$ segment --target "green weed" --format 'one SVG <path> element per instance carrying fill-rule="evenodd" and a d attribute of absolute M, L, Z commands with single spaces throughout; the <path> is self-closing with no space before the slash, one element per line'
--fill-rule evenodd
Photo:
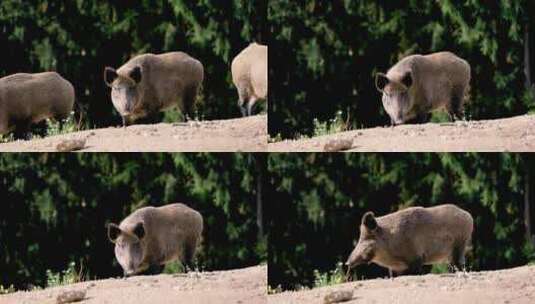
<path fill-rule="evenodd" d="M 343 267 L 343 263 L 339 262 L 337 265 L 336 269 L 329 271 L 325 273 L 321 273 L 317 270 L 314 270 L 314 288 L 318 287 L 329 286 L 345 282 L 345 275 Z"/>
<path fill-rule="evenodd" d="M 50 287 L 61 286 L 75 283 L 83 281 L 84 277 L 82 273 L 82 266 L 79 271 L 78 271 L 74 262 L 70 262 L 67 269 L 60 272 L 54 272 L 49 269 L 46 272 L 47 280 L 46 287 Z"/>

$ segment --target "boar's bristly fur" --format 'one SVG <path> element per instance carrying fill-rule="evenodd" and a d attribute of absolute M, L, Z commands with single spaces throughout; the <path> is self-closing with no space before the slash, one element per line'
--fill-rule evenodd
<path fill-rule="evenodd" d="M 360 223 L 360 235 L 358 243 L 348 258 L 346 264 L 350 269 L 362 264 L 375 263 L 397 273 L 421 273 L 422 266 L 440 263 L 448 263 L 458 269 L 463 269 L 465 265 L 465 253 L 470 244 L 473 230 L 473 220 L 471 215 L 466 211 L 452 204 L 446 204 L 428 208 L 413 207 L 380 217 L 376 218 L 372 212 L 365 213 Z"/>
<path fill-rule="evenodd" d="M 52 118 L 60 122 L 68 117 L 72 111 L 75 99 L 75 94 L 74 89 L 71 83 L 63 78 L 57 72 L 45 72 L 33 74 L 20 73 L 0 78 L 0 134 L 5 134 L 11 131 L 15 131 L 15 138 L 26 138 L 31 125 L 42 121 L 49 118 Z"/>
<path fill-rule="evenodd" d="M 238 104 L 243 116 L 248 116 L 252 114 L 256 102 L 260 100 L 266 101 L 268 93 L 268 46 L 252 43 L 248 47 L 241 51 L 232 61 L 231 68 L 233 82 L 237 89 L 239 97 Z"/>
<path fill-rule="evenodd" d="M 382 101 L 384 109 L 390 117 L 392 125 L 414 122 L 428 122 L 432 110 L 445 109 L 450 116 L 451 120 L 464 117 L 464 104 L 468 94 L 470 79 L 470 65 L 464 60 L 450 52 L 439 52 L 427 55 L 412 55 L 404 58 L 388 70 L 387 74 L 377 73 L 375 81 L 377 89 L 382 93 Z"/>
<path fill-rule="evenodd" d="M 204 69 L 201 62 L 183 52 L 171 52 L 157 55 L 148 53 L 136 56 L 116 70 L 107 66 L 104 71 L 104 81 L 111 89 L 111 97 L 114 106 L 123 119 L 123 126 L 137 119 L 158 113 L 167 109 L 177 106 L 186 119 L 193 117 L 193 109 L 199 89 L 202 84 L 204 76 Z"/>
<path fill-rule="evenodd" d="M 197 247 L 201 239 L 203 228 L 203 219 L 200 213 L 183 204 L 177 203 L 156 207 L 146 207 L 136 210 L 122 221 L 120 225 L 108 224 L 108 237 L 115 245 L 115 257 L 123 269 L 125 276 L 137 274 L 151 274 L 161 272 L 165 264 L 178 259 L 185 266 L 186 270 L 193 268 L 193 261 Z"/>

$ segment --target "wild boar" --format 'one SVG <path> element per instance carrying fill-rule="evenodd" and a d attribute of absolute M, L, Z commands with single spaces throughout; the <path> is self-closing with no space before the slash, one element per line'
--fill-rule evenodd
<path fill-rule="evenodd" d="M 112 223 L 108 224 L 108 239 L 115 244 L 115 257 L 123 269 L 125 277 L 137 274 L 153 274 L 160 273 L 167 262 L 178 260 L 185 266 L 186 271 L 193 268 L 193 260 L 198 245 L 201 239 L 203 228 L 203 218 L 199 212 L 181 203 L 177 203 L 156 207 L 145 207 L 135 211 L 127 217 L 118 225 Z"/>
<path fill-rule="evenodd" d="M 114 107 L 122 117 L 124 126 L 137 119 L 156 114 L 167 109 L 177 106 L 184 116 L 186 120 L 193 117 L 193 108 L 204 77 L 204 69 L 201 62 L 183 52 L 172 52 L 157 55 L 151 54 L 143 54 L 133 58 L 116 70 L 110 67 L 106 67 L 104 73 L 104 81 L 111 89 L 111 97 Z"/>
<path fill-rule="evenodd" d="M 73 109 L 75 97 L 75 92 L 71 83 L 63 78 L 57 72 L 45 72 L 33 74 L 20 73 L 0 78 L 0 134 L 5 134 L 14 131 L 14 138 L 27 138 L 29 131 L 31 125 L 42 121 L 49 118 L 61 121 L 67 118 Z"/>
<path fill-rule="evenodd" d="M 430 117 L 430 112 L 440 109 L 446 109 L 452 122 L 456 117 L 459 119 L 464 118 L 464 104 L 468 94 L 470 79 L 470 65 L 464 60 L 449 52 L 439 52 L 427 55 L 412 55 L 404 58 L 388 70 L 387 74 L 377 73 L 375 81 L 376 87 L 382 94 L 382 103 L 385 110 L 390 117 L 392 126 L 412 122 L 427 122 Z"/>
<path fill-rule="evenodd" d="M 366 212 L 361 220 L 359 241 L 347 260 L 348 271 L 358 265 L 363 264 L 375 263 L 390 270 L 390 272 L 416 274 L 421 273 L 423 265 L 429 265 L 446 262 L 458 269 L 463 269 L 465 265 L 465 253 L 470 245 L 473 228 L 473 219 L 469 213 L 452 204 L 446 204 L 428 208 L 418 207 L 413 207 L 380 217 L 376 218 L 372 212 Z"/>
<path fill-rule="evenodd" d="M 268 46 L 252 43 L 248 47 L 241 51 L 232 61 L 231 68 L 233 82 L 237 89 L 239 97 L 238 105 L 243 116 L 251 116 L 255 105 L 258 100 L 266 101 L 268 93 Z"/>

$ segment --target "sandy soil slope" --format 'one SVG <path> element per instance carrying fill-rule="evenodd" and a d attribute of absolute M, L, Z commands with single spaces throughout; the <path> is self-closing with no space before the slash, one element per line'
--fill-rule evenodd
<path fill-rule="evenodd" d="M 29 292 L 18 292 L 6 295 L 0 297 L 0 304 L 15 304 L 37 303 L 41 304 L 56 303 L 57 296 L 68 290 L 86 290 L 85 298 L 80 302 L 85 304 L 94 303 L 125 303 L 138 304 L 147 303 L 151 304 L 186 303 L 206 304 L 211 303 L 249 303 L 253 304 L 266 303 L 267 266 L 257 266 L 248 268 L 224 271 L 206 272 L 197 272 L 175 275 L 139 276 L 127 278 L 109 279 L 93 281 Z"/>
<path fill-rule="evenodd" d="M 338 141 L 348 143 L 340 145 L 344 148 L 337 150 L 354 151 L 384 152 L 393 151 L 419 151 L 442 152 L 487 151 L 513 151 L 518 152 L 535 151 L 535 115 L 524 115 L 510 118 L 492 120 L 472 121 L 458 121 L 454 123 L 444 123 L 440 124 L 432 123 L 412 125 L 402 125 L 394 127 L 380 127 L 350 131 L 308 139 L 291 141 L 284 141 L 268 144 L 268 151 L 324 151 L 326 144 Z"/>
<path fill-rule="evenodd" d="M 325 295 L 346 291 L 353 291 L 352 299 L 342 303 L 429 303 L 438 304 L 445 303 L 460 304 L 465 303 L 469 304 L 480 303 L 535 303 L 535 266 L 525 266 L 506 270 L 436 275 L 431 274 L 419 276 L 403 276 L 392 279 L 378 279 L 353 282 L 326 287 L 294 292 L 285 292 L 268 296 L 268 303 L 272 304 L 279 303 L 323 303 Z"/>
<path fill-rule="evenodd" d="M 142 152 L 155 152 L 159 151 L 168 152 L 182 151 L 187 152 L 205 151 L 210 152 L 230 152 L 241 151 L 246 152 L 267 151 L 267 115 L 258 115 L 244 118 L 169 124 L 165 123 L 150 125 L 133 125 L 126 128 L 117 127 L 89 130 L 66 134 L 28 141 L 18 141 L 0 144 L 0 152 L 56 151 L 58 144 L 67 141 L 79 139 L 85 140 L 84 148 L 79 151 Z"/>

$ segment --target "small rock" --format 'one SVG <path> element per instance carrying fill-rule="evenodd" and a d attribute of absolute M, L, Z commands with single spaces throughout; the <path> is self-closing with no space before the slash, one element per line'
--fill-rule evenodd
<path fill-rule="evenodd" d="M 82 300 L 85 298 L 86 292 L 85 290 L 69 290 L 71 291 L 67 291 L 63 292 L 57 296 L 56 301 L 57 304 L 61 304 L 68 303 L 77 302 Z"/>
<path fill-rule="evenodd" d="M 67 152 L 79 150 L 84 148 L 85 147 L 86 139 L 64 139 L 66 140 L 62 140 L 56 147 L 57 152 Z"/>
<path fill-rule="evenodd" d="M 349 139 L 333 139 L 328 142 L 325 145 L 323 150 L 326 152 L 333 152 L 347 150 L 351 148 L 353 143 L 353 141 Z"/>
<path fill-rule="evenodd" d="M 343 302 L 351 300 L 353 297 L 353 291 L 349 290 L 338 290 L 340 291 L 335 291 L 331 292 L 324 297 L 324 299 L 323 303 L 326 304 Z"/>

